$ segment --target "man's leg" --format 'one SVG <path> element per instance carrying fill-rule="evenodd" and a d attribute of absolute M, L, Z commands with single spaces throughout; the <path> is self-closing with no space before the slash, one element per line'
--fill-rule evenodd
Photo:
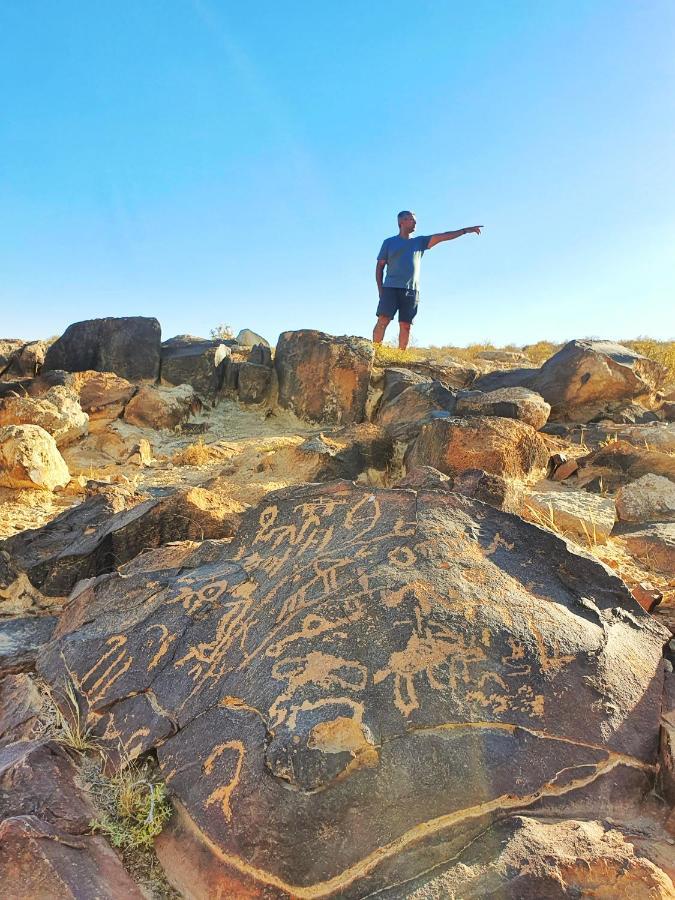
<path fill-rule="evenodd" d="M 409 340 L 411 325 L 413 323 L 407 322 L 399 322 L 399 349 L 404 350 L 407 348 Z"/>
<path fill-rule="evenodd" d="M 373 332 L 373 343 L 377 344 L 381 344 L 384 338 L 386 329 L 391 320 L 389 317 L 382 315 L 378 315 L 376 325 Z"/>

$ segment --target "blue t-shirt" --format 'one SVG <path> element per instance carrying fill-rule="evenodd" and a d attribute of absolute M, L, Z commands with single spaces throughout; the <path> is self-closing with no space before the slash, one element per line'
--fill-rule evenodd
<path fill-rule="evenodd" d="M 406 239 L 397 235 L 384 240 L 378 255 L 378 260 L 383 260 L 387 263 L 386 274 L 383 284 L 386 287 L 401 288 L 409 290 L 419 290 L 419 280 L 422 255 L 428 247 L 430 236 L 419 236 Z"/>

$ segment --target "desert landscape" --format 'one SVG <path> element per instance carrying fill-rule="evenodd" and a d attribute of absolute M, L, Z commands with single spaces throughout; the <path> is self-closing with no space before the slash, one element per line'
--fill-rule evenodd
<path fill-rule="evenodd" d="M 163 341 L 158 319 L 138 317 L 82 320 L 52 340 L 0 340 L 0 869 L 6 896 L 101 898 L 439 898 L 675 897 L 675 349 L 670 342 L 580 339 L 561 344 L 394 349 L 359 338 L 306 330 L 283 332 L 274 347 L 252 330 L 215 329 L 210 339 L 183 334 Z"/>

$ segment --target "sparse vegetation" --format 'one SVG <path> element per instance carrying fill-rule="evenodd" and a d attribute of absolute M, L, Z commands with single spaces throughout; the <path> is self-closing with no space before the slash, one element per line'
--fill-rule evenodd
<path fill-rule="evenodd" d="M 212 445 L 207 445 L 201 437 L 197 442 L 193 443 L 178 451 L 171 457 L 172 461 L 175 465 L 186 466 L 200 466 L 208 464 L 224 458 L 220 449 Z"/>
<path fill-rule="evenodd" d="M 113 846 L 123 851 L 151 850 L 155 836 L 160 834 L 171 813 L 171 806 L 167 798 L 164 783 L 153 780 L 149 768 L 139 766 L 132 762 L 126 762 L 124 768 L 109 778 L 99 780 L 94 783 L 99 789 L 91 791 L 104 812 L 103 816 L 91 823 L 93 830 L 104 834 Z"/>
<path fill-rule="evenodd" d="M 81 712 L 80 703 L 73 683 L 70 679 L 58 694 L 45 684 L 44 689 L 46 707 L 47 729 L 52 739 L 69 749 L 81 755 L 90 752 L 98 752 L 100 748 L 98 744 L 91 734 L 91 729 L 87 722 L 87 716 Z"/>
<path fill-rule="evenodd" d="M 210 337 L 214 340 L 233 340 L 235 336 L 231 327 L 227 324 L 222 323 L 217 325 L 210 330 Z"/>

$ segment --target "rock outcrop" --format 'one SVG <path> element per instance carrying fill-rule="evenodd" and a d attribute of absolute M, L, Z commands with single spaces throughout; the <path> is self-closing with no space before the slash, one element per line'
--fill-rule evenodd
<path fill-rule="evenodd" d="M 642 523 L 653 521 L 675 521 L 675 483 L 667 478 L 649 473 L 619 489 L 616 499 L 616 506 L 618 517 L 621 521 L 627 522 Z"/>
<path fill-rule="evenodd" d="M 73 372 L 91 370 L 112 372 L 132 381 L 157 380 L 160 371 L 161 329 L 157 319 L 144 317 L 125 317 L 87 320 L 70 325 L 61 337 L 48 348 L 44 364 L 46 370 L 58 369 Z"/>
<path fill-rule="evenodd" d="M 70 480 L 70 475 L 65 462 L 52 436 L 37 424 L 0 426 L 0 486 L 14 488 L 37 488 L 50 491 L 64 487 Z"/>
<path fill-rule="evenodd" d="M 221 387 L 224 369 L 222 349 L 225 345 L 220 341 L 191 338 L 180 336 L 168 340 L 162 343 L 161 354 L 161 374 L 162 382 L 174 386 L 189 384 L 203 399 L 212 400 L 216 396 Z"/>
<path fill-rule="evenodd" d="M 318 331 L 302 330 L 281 333 L 277 344 L 274 362 L 279 384 L 278 402 L 280 406 L 291 410 L 298 416 L 311 422 L 346 425 L 363 421 L 374 354 L 373 344 L 361 338 L 344 336 L 334 337 Z"/>
<path fill-rule="evenodd" d="M 546 466 L 549 454 L 543 439 L 531 426 L 516 420 L 494 417 L 477 417 L 466 418 L 436 418 L 424 425 L 406 457 L 406 466 L 429 465 L 453 477 L 466 469 L 478 469 L 505 477 L 521 477 Z"/>
<path fill-rule="evenodd" d="M 662 647 L 668 634 L 644 612 L 612 571 L 543 530 L 490 507 L 442 492 L 382 491 L 340 483 L 300 486 L 270 495 L 246 519 L 232 545 L 207 563 L 183 557 L 180 569 L 112 576 L 80 591 L 61 616 L 56 632 L 37 662 L 40 675 L 55 687 L 71 676 L 79 686 L 86 723 L 104 743 L 113 734 L 133 757 L 154 747 L 177 812 L 156 845 L 170 879 L 189 888 L 191 896 L 360 897 L 425 876 L 474 844 L 494 821 L 513 815 L 594 817 L 599 809 L 637 805 L 649 786 L 657 750 L 663 679 Z M 620 886 L 629 883 L 628 852 L 617 847 L 610 877 Z M 545 863 L 551 873 L 565 862 L 556 854 Z M 594 878 L 578 868 L 581 885 Z M 660 876 L 644 863 L 656 886 Z"/>
<path fill-rule="evenodd" d="M 201 408 L 201 404 L 192 386 L 186 383 L 172 388 L 150 385 L 144 385 L 138 390 L 125 406 L 123 417 L 126 422 L 142 428 L 163 429 L 171 429 L 184 422 Z"/>
<path fill-rule="evenodd" d="M 456 414 L 465 417 L 474 415 L 507 417 L 524 422 L 539 431 L 546 423 L 552 407 L 538 394 L 523 387 L 516 387 L 497 390 L 485 393 L 478 391 L 460 392 L 457 397 Z"/>
<path fill-rule="evenodd" d="M 39 426 L 52 435 L 58 447 L 68 445 L 88 432 L 88 416 L 83 410 L 75 393 L 66 387 L 55 386 L 38 398 L 18 395 L 8 396 L 0 400 L 0 426 L 31 424 Z"/>

